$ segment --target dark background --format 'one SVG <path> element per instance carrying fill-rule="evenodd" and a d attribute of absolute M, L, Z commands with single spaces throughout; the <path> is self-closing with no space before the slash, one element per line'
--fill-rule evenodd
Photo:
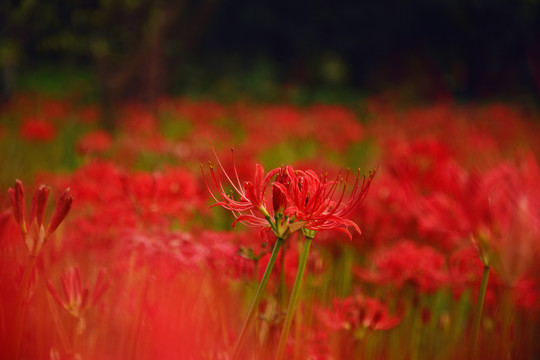
<path fill-rule="evenodd" d="M 396 89 L 426 100 L 442 98 L 469 99 L 538 99 L 540 87 L 540 5 L 538 0 L 436 0 L 321 1 L 301 2 L 280 0 L 250 1 L 246 0 L 156 1 L 147 0 L 91 1 L 80 0 L 68 1 L 2 1 L 0 21 L 0 58 L 2 69 L 4 99 L 20 87 L 25 77 L 41 69 L 47 72 L 84 72 L 95 85 L 97 95 L 106 106 L 128 97 L 150 102 L 163 93 L 211 92 L 225 94 L 235 92 L 246 96 L 272 94 L 276 98 L 293 89 L 345 89 L 362 93 L 372 93 Z"/>

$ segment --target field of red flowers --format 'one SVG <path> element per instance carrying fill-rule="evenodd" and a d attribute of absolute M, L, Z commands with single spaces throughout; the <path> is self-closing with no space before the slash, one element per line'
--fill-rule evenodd
<path fill-rule="evenodd" d="M 127 103 L 118 109 L 118 122 L 114 134 L 100 129 L 97 106 L 21 93 L 1 109 L 0 136 L 0 262 L 0 357 L 4 359 L 467 359 L 530 359 L 540 357 L 540 165 L 540 114 L 509 104 L 458 104 L 449 102 L 407 107 L 387 96 L 367 98 L 354 109 L 333 105 L 300 106 L 243 102 L 228 104 L 182 98 L 162 98 L 151 112 L 138 103 Z"/>

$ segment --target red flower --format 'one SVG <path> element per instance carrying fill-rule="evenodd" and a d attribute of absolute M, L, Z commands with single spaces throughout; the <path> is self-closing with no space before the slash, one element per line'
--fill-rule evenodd
<path fill-rule="evenodd" d="M 359 295 L 354 295 L 343 299 L 337 298 L 334 299 L 332 309 L 318 309 L 318 316 L 321 322 L 329 328 L 335 330 L 347 330 L 355 334 L 359 330 L 388 330 L 398 325 L 401 320 L 398 316 L 390 316 L 388 308 L 379 301 L 375 299 Z"/>
<path fill-rule="evenodd" d="M 235 164 L 234 167 L 235 179 L 233 180 L 225 171 L 219 159 L 216 154 L 216 157 L 219 167 L 237 195 L 236 199 L 232 193 L 227 195 L 219 174 L 214 171 L 214 168 L 210 162 L 210 170 L 213 181 L 217 191 L 217 196 L 211 191 L 207 182 L 206 184 L 212 196 L 216 202 L 213 206 L 220 206 L 232 212 L 236 218 L 233 227 L 238 221 L 247 226 L 266 229 L 271 226 L 278 236 L 285 236 L 287 232 L 276 232 L 275 223 L 270 214 L 272 209 L 267 206 L 266 194 L 266 190 L 273 176 L 279 173 L 280 169 L 274 169 L 265 175 L 263 165 L 257 164 L 253 181 L 246 181 L 242 184 L 239 178 Z"/>
<path fill-rule="evenodd" d="M 40 141 L 44 142 L 52 140 L 56 134 L 56 130 L 54 126 L 50 123 L 46 121 L 40 119 L 32 118 L 27 118 L 21 126 L 20 131 L 21 136 L 26 140 L 33 141 Z"/>
<path fill-rule="evenodd" d="M 294 170 L 292 166 L 288 166 L 274 169 L 265 174 L 263 166 L 257 163 L 253 181 L 246 181 L 242 184 L 234 166 L 234 179 L 226 173 L 216 154 L 219 167 L 232 187 L 234 192 L 227 194 L 219 175 L 210 163 L 210 169 L 213 181 L 218 193 L 217 197 L 210 191 L 216 203 L 212 206 L 220 206 L 232 212 L 237 218 L 233 225 L 240 222 L 248 226 L 266 229 L 271 228 L 278 237 L 284 238 L 296 231 L 302 229 L 312 232 L 328 230 L 340 230 L 352 237 L 347 227 L 352 226 L 360 233 L 359 227 L 349 218 L 364 200 L 376 171 L 371 172 L 366 179 L 365 175 L 360 181 L 360 174 L 357 177 L 346 201 L 345 196 L 348 177 L 334 181 L 327 181 L 325 176 L 318 176 L 311 170 L 304 171 Z M 275 176 L 272 186 L 271 199 L 266 196 L 268 187 Z"/>
<path fill-rule="evenodd" d="M 350 193 L 345 201 L 345 195 L 349 175 L 348 171 L 345 178 L 334 181 L 327 181 L 326 176 L 318 176 L 311 170 L 304 171 L 296 170 L 291 167 L 287 167 L 287 172 L 291 185 L 288 189 L 280 183 L 276 184 L 287 195 L 289 204 L 283 215 L 287 217 L 293 217 L 297 223 L 293 227 L 302 227 L 311 231 L 337 230 L 345 232 L 352 240 L 352 236 L 348 229 L 349 225 L 353 227 L 361 234 L 361 231 L 355 222 L 349 219 L 357 208 L 361 205 L 366 196 L 376 171 L 371 171 L 368 177 L 363 176 L 361 180 L 359 172 Z"/>
<path fill-rule="evenodd" d="M 397 288 L 401 288 L 404 284 L 408 283 L 414 286 L 418 291 L 431 293 L 435 291 L 449 279 L 445 270 L 445 260 L 443 256 L 433 248 L 429 246 L 420 246 L 408 240 L 402 240 L 393 247 L 377 255 L 374 260 L 375 270 L 371 271 L 363 269 L 356 269 L 357 276 L 366 281 L 378 284 L 394 284 Z"/>
<path fill-rule="evenodd" d="M 108 132 L 104 131 L 95 131 L 85 135 L 78 141 L 77 146 L 77 151 L 82 154 L 93 153 L 102 153 L 106 151 L 110 148 L 112 141 L 112 137 Z"/>
<path fill-rule="evenodd" d="M 507 284 L 515 285 L 521 276 L 527 272 L 534 264 L 537 255 L 540 251 L 540 191 L 538 185 L 540 181 L 540 168 L 534 155 L 529 153 L 522 157 L 516 165 L 508 163 L 502 163 L 486 173 L 479 179 L 474 197 L 469 210 L 472 214 L 476 214 L 472 230 L 472 238 L 483 264 L 494 268 Z"/>

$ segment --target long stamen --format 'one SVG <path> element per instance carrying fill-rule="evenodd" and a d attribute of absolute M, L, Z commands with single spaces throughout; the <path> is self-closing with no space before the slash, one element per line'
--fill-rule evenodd
<path fill-rule="evenodd" d="M 231 148 L 231 158 L 233 166 L 234 174 L 235 172 L 236 179 L 240 188 L 244 189 L 242 186 L 242 182 L 241 182 L 238 174 L 235 160 L 234 155 L 234 148 Z"/>
<path fill-rule="evenodd" d="M 237 192 L 240 194 L 243 194 L 243 190 L 241 184 L 237 187 L 228 175 L 223 166 L 212 144 L 211 145 L 212 149 L 218 164 L 220 168 L 231 185 L 235 190 Z"/>

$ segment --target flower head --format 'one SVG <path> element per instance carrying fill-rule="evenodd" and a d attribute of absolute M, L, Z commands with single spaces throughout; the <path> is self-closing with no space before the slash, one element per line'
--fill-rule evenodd
<path fill-rule="evenodd" d="M 348 183 L 349 171 L 343 179 L 339 174 L 337 179 L 333 181 L 328 181 L 326 176 L 317 176 L 312 170 L 302 171 L 288 167 L 289 177 L 294 185 L 289 187 L 288 198 L 289 206 L 283 213 L 287 216 L 295 218 L 297 225 L 311 231 L 337 230 L 345 232 L 352 240 L 352 236 L 348 229 L 351 225 L 361 234 L 360 228 L 350 218 L 353 213 L 364 201 L 376 171 L 370 172 L 369 176 L 360 177 L 360 170 L 347 198 L 345 195 Z"/>
<path fill-rule="evenodd" d="M 241 182 L 235 166 L 233 176 L 228 175 L 214 151 L 218 165 L 217 171 L 210 162 L 210 172 L 217 192 L 217 196 L 210 190 L 210 186 L 206 183 L 216 203 L 212 206 L 220 206 L 232 212 L 235 216 L 236 220 L 233 225 L 239 222 L 251 227 L 258 227 L 264 230 L 271 229 L 278 237 L 285 238 L 292 233 L 301 229 L 306 236 L 313 237 L 317 231 L 332 230 L 344 231 L 352 239 L 352 234 L 348 230 L 349 225 L 353 227 L 360 233 L 360 228 L 349 218 L 364 200 L 376 171 L 371 172 L 368 177 L 358 174 L 348 196 L 346 196 L 349 175 L 349 171 L 343 179 L 339 174 L 335 181 L 328 181 L 326 176 L 319 176 L 311 170 L 296 170 L 291 166 L 284 166 L 271 170 L 266 175 L 262 165 L 257 163 L 253 180 Z M 220 174 L 220 170 L 232 188 L 230 193 L 226 193 Z"/>

